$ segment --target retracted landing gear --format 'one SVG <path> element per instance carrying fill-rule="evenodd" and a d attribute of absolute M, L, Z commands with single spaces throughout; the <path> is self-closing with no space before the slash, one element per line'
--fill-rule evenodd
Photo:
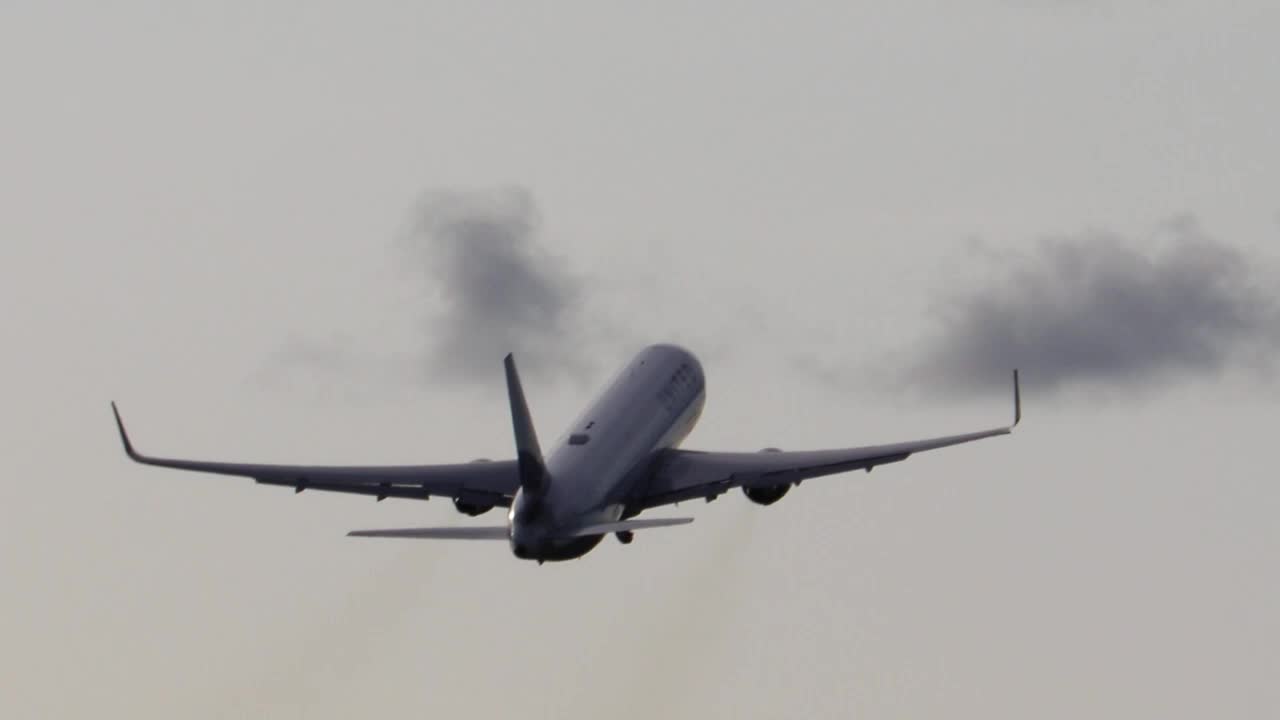
<path fill-rule="evenodd" d="M 614 533 L 619 542 L 625 545 L 631 543 L 634 539 L 634 533 L 630 530 L 625 530 Z"/>

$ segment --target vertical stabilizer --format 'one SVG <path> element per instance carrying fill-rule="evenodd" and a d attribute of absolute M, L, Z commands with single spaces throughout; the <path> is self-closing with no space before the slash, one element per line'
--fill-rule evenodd
<path fill-rule="evenodd" d="M 508 354 L 504 360 L 507 386 L 517 454 L 521 488 L 527 493 L 540 494 L 545 490 L 548 480 L 542 454 L 512 354 Z"/>

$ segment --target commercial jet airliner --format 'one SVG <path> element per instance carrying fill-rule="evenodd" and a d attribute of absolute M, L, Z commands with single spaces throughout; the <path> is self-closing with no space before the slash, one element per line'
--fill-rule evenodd
<path fill-rule="evenodd" d="M 664 344 L 647 347 L 628 363 L 545 457 L 541 450 L 512 355 L 504 361 L 516 451 L 516 459 L 439 465 L 393 466 L 334 466 L 242 464 L 152 457 L 136 452 L 113 402 L 112 408 L 126 454 L 136 462 L 162 467 L 250 478 L 261 484 L 374 496 L 423 499 L 435 496 L 451 498 L 457 510 L 472 517 L 498 507 L 509 508 L 504 525 L 368 530 L 350 532 L 351 537 L 506 540 L 515 557 L 543 562 L 575 559 L 588 553 L 610 532 L 626 545 L 632 541 L 634 531 L 693 522 L 691 518 L 633 519 L 647 509 L 700 498 L 710 501 L 738 486 L 753 503 L 771 505 L 804 480 L 902 461 L 916 453 L 1010 433 L 1022 418 L 1018 377 L 1014 370 L 1014 424 L 989 430 L 909 442 L 844 449 L 791 452 L 770 448 L 757 452 L 712 452 L 678 449 L 700 417 L 706 397 L 705 376 L 696 356 L 679 346 Z"/>

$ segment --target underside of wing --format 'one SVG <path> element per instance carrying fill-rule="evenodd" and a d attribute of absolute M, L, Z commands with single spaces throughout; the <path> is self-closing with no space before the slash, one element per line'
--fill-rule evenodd
<path fill-rule="evenodd" d="M 190 471 L 250 478 L 261 484 L 291 487 L 296 491 L 317 490 L 374 496 L 380 499 L 389 497 L 425 499 L 431 496 L 449 497 L 459 502 L 479 507 L 509 506 L 519 484 L 519 475 L 515 461 L 480 462 L 435 465 L 389 466 L 348 466 L 292 465 L 214 462 L 148 456 L 137 452 L 129 438 L 118 411 L 113 403 L 112 407 L 126 455 L 140 464 Z"/>
<path fill-rule="evenodd" d="M 638 506 L 644 508 L 653 507 L 696 498 L 713 498 L 734 487 L 772 487 L 795 484 L 807 479 L 857 470 L 868 470 L 877 466 L 902 461 L 914 453 L 1010 433 L 1007 428 L 913 442 L 845 449 L 790 452 L 711 452 L 676 450 L 667 452 Z"/>
<path fill-rule="evenodd" d="M 770 451 L 760 452 L 714 452 L 669 450 L 660 458 L 649 484 L 631 503 L 637 510 L 699 498 L 712 499 L 735 486 L 751 489 L 779 489 L 774 500 L 790 486 L 807 479 L 857 470 L 870 470 L 877 466 L 901 461 L 916 453 L 952 446 L 992 437 L 1010 434 L 1021 419 L 1021 401 L 1016 370 L 1014 376 L 1014 422 L 1009 426 L 974 432 L 906 442 L 841 449 L 791 452 Z"/>

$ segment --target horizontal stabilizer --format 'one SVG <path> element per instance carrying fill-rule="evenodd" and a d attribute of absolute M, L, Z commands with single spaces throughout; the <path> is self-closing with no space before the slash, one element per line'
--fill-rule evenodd
<path fill-rule="evenodd" d="M 565 537 L 578 537 L 611 533 L 680 525 L 688 524 L 693 522 L 693 518 L 659 518 L 661 519 L 632 520 L 598 524 L 582 527 L 570 533 Z"/>
<path fill-rule="evenodd" d="M 397 529 L 373 530 L 360 530 L 348 532 L 348 537 L 365 537 L 431 539 L 499 540 L 508 540 L 508 530 L 506 526 L 479 526 L 474 527 L 401 528 Z"/>

